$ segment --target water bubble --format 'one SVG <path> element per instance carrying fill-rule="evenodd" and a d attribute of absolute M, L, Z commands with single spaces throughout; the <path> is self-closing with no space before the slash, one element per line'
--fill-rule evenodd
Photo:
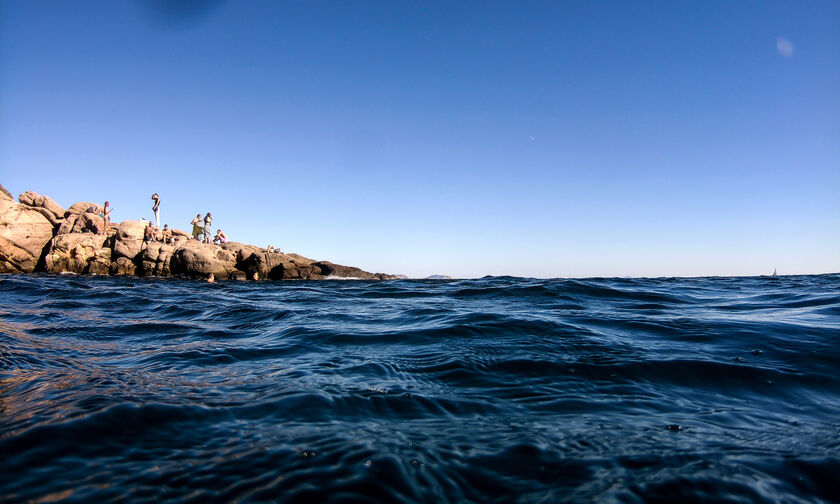
<path fill-rule="evenodd" d="M 366 466 L 370 466 L 372 465 L 372 461 L 368 459 L 367 460 L 366 459 L 364 463 Z"/>
<path fill-rule="evenodd" d="M 676 432 L 680 431 L 684 428 L 681 425 L 677 424 L 668 424 L 667 426 L 668 430 Z"/>

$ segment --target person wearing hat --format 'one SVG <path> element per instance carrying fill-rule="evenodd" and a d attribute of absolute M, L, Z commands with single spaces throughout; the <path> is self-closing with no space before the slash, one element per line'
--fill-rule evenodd
<path fill-rule="evenodd" d="M 154 200 L 153 211 L 156 219 L 156 223 L 157 227 L 160 227 L 159 209 L 160 203 L 160 198 L 158 194 L 159 193 L 154 193 L 151 198 L 152 199 Z"/>

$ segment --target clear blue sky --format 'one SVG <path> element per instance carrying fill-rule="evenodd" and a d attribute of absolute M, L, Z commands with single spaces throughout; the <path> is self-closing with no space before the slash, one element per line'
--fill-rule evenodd
<path fill-rule="evenodd" d="M 265 245 L 376 271 L 421 276 L 438 273 L 464 277 L 505 274 L 542 277 L 708 275 L 840 272 L 840 1 L 675 2 L 291 2 L 269 1 L 186 2 L 194 8 L 160 9 L 166 1 L 0 1 L 0 182 L 15 194 L 32 189 L 68 206 L 77 200 L 111 201 L 115 220 L 151 217 L 151 192 L 162 194 L 162 221 L 184 230 L 195 213 L 209 211 L 232 240 Z"/>

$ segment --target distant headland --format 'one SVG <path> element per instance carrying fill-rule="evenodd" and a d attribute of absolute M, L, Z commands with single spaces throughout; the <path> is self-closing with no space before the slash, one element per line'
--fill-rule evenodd
<path fill-rule="evenodd" d="M 129 220 L 112 224 L 109 219 L 110 210 L 93 202 L 76 202 L 66 210 L 49 197 L 30 191 L 22 193 L 16 202 L 12 194 L 0 184 L 0 273 L 20 273 L 43 272 L 94 275 L 175 277 L 250 280 L 312 280 L 336 278 L 353 278 L 382 280 L 399 278 L 394 275 L 366 272 L 358 268 L 310 259 L 294 253 L 284 253 L 267 248 L 223 240 L 219 245 L 205 242 L 184 231 L 173 229 L 161 230 L 144 220 Z"/>

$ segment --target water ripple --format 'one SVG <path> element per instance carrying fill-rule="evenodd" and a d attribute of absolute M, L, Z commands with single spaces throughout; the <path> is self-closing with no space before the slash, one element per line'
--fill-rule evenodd
<path fill-rule="evenodd" d="M 504 277 L 451 281 L 204 283 L 171 279 L 96 278 L 40 275 L 0 276 L 0 502 L 106 501 L 453 502 L 655 501 L 833 502 L 840 493 L 836 476 L 840 467 L 840 275 L 746 278 L 541 280 Z"/>

